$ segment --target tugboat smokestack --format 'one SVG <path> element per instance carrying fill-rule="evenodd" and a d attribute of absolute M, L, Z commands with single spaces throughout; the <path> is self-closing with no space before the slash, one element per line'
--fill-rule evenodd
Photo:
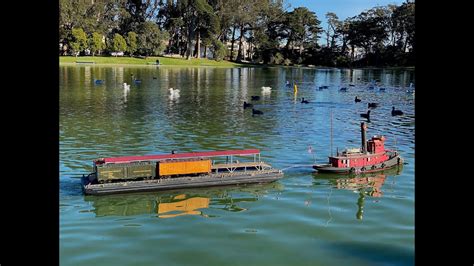
<path fill-rule="evenodd" d="M 361 135 L 362 149 L 362 153 L 367 153 L 367 149 L 366 134 L 367 127 L 365 123 L 363 121 L 361 124 Z"/>

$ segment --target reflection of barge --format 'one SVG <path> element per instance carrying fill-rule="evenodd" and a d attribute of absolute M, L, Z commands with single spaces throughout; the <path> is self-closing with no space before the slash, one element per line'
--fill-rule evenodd
<path fill-rule="evenodd" d="M 248 204 L 257 202 L 262 195 L 266 195 L 270 191 L 281 191 L 283 188 L 281 184 L 277 182 L 271 183 L 255 184 L 240 186 L 201 188 L 184 189 L 153 192 L 121 194 L 115 194 L 104 197 L 103 196 L 87 195 L 84 198 L 91 208 L 90 212 L 94 213 L 97 217 L 110 216 L 119 216 L 154 215 L 159 218 L 169 218 L 187 215 L 198 215 L 208 217 L 215 217 L 220 211 L 229 212 L 241 212 L 247 210 Z"/>
<path fill-rule="evenodd" d="M 105 194 L 144 191 L 176 189 L 186 188 L 243 184 L 272 182 L 282 177 L 283 173 L 260 160 L 260 151 L 256 149 L 250 150 L 238 150 L 183 153 L 174 153 L 170 154 L 105 158 L 94 161 L 94 172 L 82 178 L 83 189 L 86 194 Z M 247 156 L 253 156 L 253 161 L 242 162 L 233 159 L 237 158 L 242 159 Z"/>
<path fill-rule="evenodd" d="M 336 156 L 329 156 L 329 163 L 325 164 L 317 164 L 312 167 L 320 172 L 339 173 L 361 173 L 382 171 L 389 168 L 400 165 L 403 161 L 398 152 L 391 150 L 385 150 L 384 145 L 385 138 L 382 136 L 375 136 L 366 142 L 366 131 L 367 127 L 365 123 L 361 123 L 361 129 L 362 149 L 350 149 L 346 150 L 341 153 L 338 152 Z"/>

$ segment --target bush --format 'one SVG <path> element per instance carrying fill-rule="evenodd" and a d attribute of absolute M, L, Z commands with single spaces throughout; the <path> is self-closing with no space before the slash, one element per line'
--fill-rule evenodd
<path fill-rule="evenodd" d="M 270 60 L 270 64 L 281 64 L 284 60 L 284 58 L 282 54 L 278 52 L 276 54 L 271 56 Z"/>
<path fill-rule="evenodd" d="M 214 41 L 213 39 L 213 44 L 212 51 L 214 56 L 214 60 L 219 61 L 220 61 L 226 56 L 227 52 L 226 46 L 220 41 L 215 39 Z"/>
<path fill-rule="evenodd" d="M 350 61 L 348 57 L 344 56 L 337 56 L 335 62 L 336 66 L 341 67 L 345 67 L 349 66 Z"/>

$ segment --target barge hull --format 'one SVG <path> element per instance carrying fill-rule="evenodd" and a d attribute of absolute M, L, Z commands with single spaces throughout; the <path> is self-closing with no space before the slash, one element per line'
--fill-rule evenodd
<path fill-rule="evenodd" d="M 231 175 L 227 174 L 215 174 L 202 177 L 185 177 L 161 179 L 112 183 L 100 184 L 91 184 L 87 178 L 83 178 L 83 190 L 85 194 L 98 195 L 124 193 L 154 191 L 191 188 L 234 185 L 258 183 L 269 183 L 277 180 L 283 177 L 283 173 L 278 170 L 269 170 L 265 171 L 258 171 L 239 174 L 235 173 Z"/>

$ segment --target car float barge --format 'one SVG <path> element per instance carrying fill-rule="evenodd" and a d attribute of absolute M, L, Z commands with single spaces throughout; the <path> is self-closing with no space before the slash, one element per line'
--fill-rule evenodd
<path fill-rule="evenodd" d="M 266 183 L 274 181 L 283 177 L 282 171 L 274 168 L 260 160 L 260 151 L 256 149 L 243 150 L 212 151 L 202 152 L 180 153 L 153 155 L 104 158 L 93 161 L 93 173 L 81 178 L 84 194 L 105 194 L 162 190 L 189 188 L 213 186 L 233 185 L 255 183 Z M 241 162 L 235 157 L 249 157 L 253 157 L 253 161 Z"/>
<path fill-rule="evenodd" d="M 362 148 L 352 149 L 347 149 L 341 153 L 337 152 L 337 156 L 329 156 L 329 163 L 325 164 L 319 164 L 313 165 L 313 168 L 320 172 L 335 173 L 361 173 L 382 171 L 395 166 L 401 165 L 403 161 L 398 152 L 393 150 L 388 150 L 384 148 L 385 137 L 381 136 L 375 136 L 366 142 L 366 133 L 367 127 L 365 123 L 361 123 L 361 136 Z"/>

